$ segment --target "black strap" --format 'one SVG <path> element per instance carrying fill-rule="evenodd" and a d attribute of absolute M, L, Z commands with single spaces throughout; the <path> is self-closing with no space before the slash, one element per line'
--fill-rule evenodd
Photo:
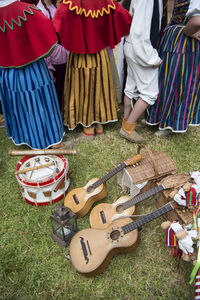
<path fill-rule="evenodd" d="M 159 2 L 158 0 L 154 0 L 153 14 L 152 17 L 151 28 L 150 37 L 151 43 L 154 48 L 157 48 L 158 46 L 159 39 L 160 35 L 159 24 L 160 19 L 159 8 Z"/>

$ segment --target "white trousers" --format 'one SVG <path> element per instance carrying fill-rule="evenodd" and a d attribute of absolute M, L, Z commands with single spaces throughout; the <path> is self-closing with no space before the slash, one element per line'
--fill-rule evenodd
<path fill-rule="evenodd" d="M 153 105 L 157 99 L 158 93 L 158 68 L 150 67 L 144 67 L 137 64 L 136 64 L 132 54 L 133 51 L 132 44 L 125 42 L 124 47 L 124 53 L 127 63 L 127 75 L 126 84 L 124 92 L 126 96 L 127 96 L 131 99 L 136 99 L 141 98 L 150 105 Z"/>

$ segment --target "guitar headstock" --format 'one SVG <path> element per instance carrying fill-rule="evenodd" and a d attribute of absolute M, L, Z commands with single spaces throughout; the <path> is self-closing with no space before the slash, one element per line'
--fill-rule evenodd
<path fill-rule="evenodd" d="M 141 160 L 142 158 L 141 154 L 139 154 L 135 155 L 135 156 L 124 161 L 124 163 L 128 166 L 134 165 L 135 164 Z"/>

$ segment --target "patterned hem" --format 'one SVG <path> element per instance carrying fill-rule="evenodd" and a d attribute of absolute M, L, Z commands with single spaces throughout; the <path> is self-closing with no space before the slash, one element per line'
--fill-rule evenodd
<path fill-rule="evenodd" d="M 112 120 L 104 122 L 99 122 L 95 121 L 91 123 L 91 124 L 87 126 L 82 123 L 83 122 L 78 122 L 78 124 L 73 128 L 69 128 L 69 125 L 66 123 L 64 123 L 64 126 L 68 127 L 68 130 L 72 131 L 73 130 L 79 125 L 81 125 L 86 128 L 88 128 L 95 124 L 100 124 L 104 125 L 110 123 L 117 122 L 118 120 L 117 118 L 116 120 Z"/>
<path fill-rule="evenodd" d="M 20 144 L 15 143 L 15 142 L 12 137 L 7 137 L 11 140 L 12 140 L 13 143 L 17 146 L 25 145 L 29 147 L 33 150 L 41 150 L 41 148 L 35 148 L 31 147 L 28 143 L 22 142 L 24 143 L 18 143 Z M 57 145 L 62 142 L 63 138 L 65 134 L 65 132 L 64 132 L 62 137 L 60 141 L 52 144 L 45 148 L 42 149 L 48 149 L 52 147 L 53 146 Z"/>

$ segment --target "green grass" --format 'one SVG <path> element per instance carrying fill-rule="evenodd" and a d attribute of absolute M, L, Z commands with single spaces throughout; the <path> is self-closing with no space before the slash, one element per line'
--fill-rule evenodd
<path fill-rule="evenodd" d="M 23 149 L 27 147 L 17 147 L 7 138 L 6 129 L 0 129 L 0 220 L 1 224 L 0 231 L 1 242 L 0 247 L 0 299 L 6 300 L 67 299 L 112 300 L 146 299 L 150 300 L 161 299 L 194 299 L 194 285 L 189 285 L 190 274 L 194 265 L 181 261 L 179 270 L 177 267 L 178 262 L 171 256 L 171 249 L 164 246 L 165 235 L 160 226 L 165 218 L 159 218 L 140 229 L 140 245 L 133 253 L 115 255 L 105 270 L 97 277 L 87 278 L 77 272 L 66 257 L 69 253 L 69 248 L 64 249 L 59 247 L 50 237 L 51 232 L 50 215 L 56 206 L 62 203 L 40 207 L 35 207 L 28 204 L 22 198 L 15 175 L 16 164 L 20 158 L 8 156 L 8 150 L 13 149 Z M 78 156 L 68 156 L 69 165 L 72 170 L 70 189 L 83 186 L 93 177 L 101 177 L 114 168 L 123 160 L 133 156 L 136 152 L 137 146 L 119 137 L 120 122 L 105 125 L 105 136 L 90 142 L 75 142 L 75 148 L 78 152 Z M 148 147 L 153 150 L 162 150 L 172 157 L 177 166 L 178 172 L 186 172 L 200 169 L 199 143 L 200 137 L 200 129 L 191 128 L 186 134 L 173 134 L 164 138 L 157 138 L 154 134 L 155 128 L 144 127 L 138 131 L 148 140 Z M 111 203 L 122 195 L 121 189 L 117 183 L 117 177 L 115 176 L 107 182 L 108 194 L 104 201 Z M 155 199 L 152 198 L 138 205 L 141 214 L 156 210 Z M 88 213 L 84 218 L 78 219 L 78 229 L 89 227 Z M 67 135 L 72 138 L 74 134 Z"/>

